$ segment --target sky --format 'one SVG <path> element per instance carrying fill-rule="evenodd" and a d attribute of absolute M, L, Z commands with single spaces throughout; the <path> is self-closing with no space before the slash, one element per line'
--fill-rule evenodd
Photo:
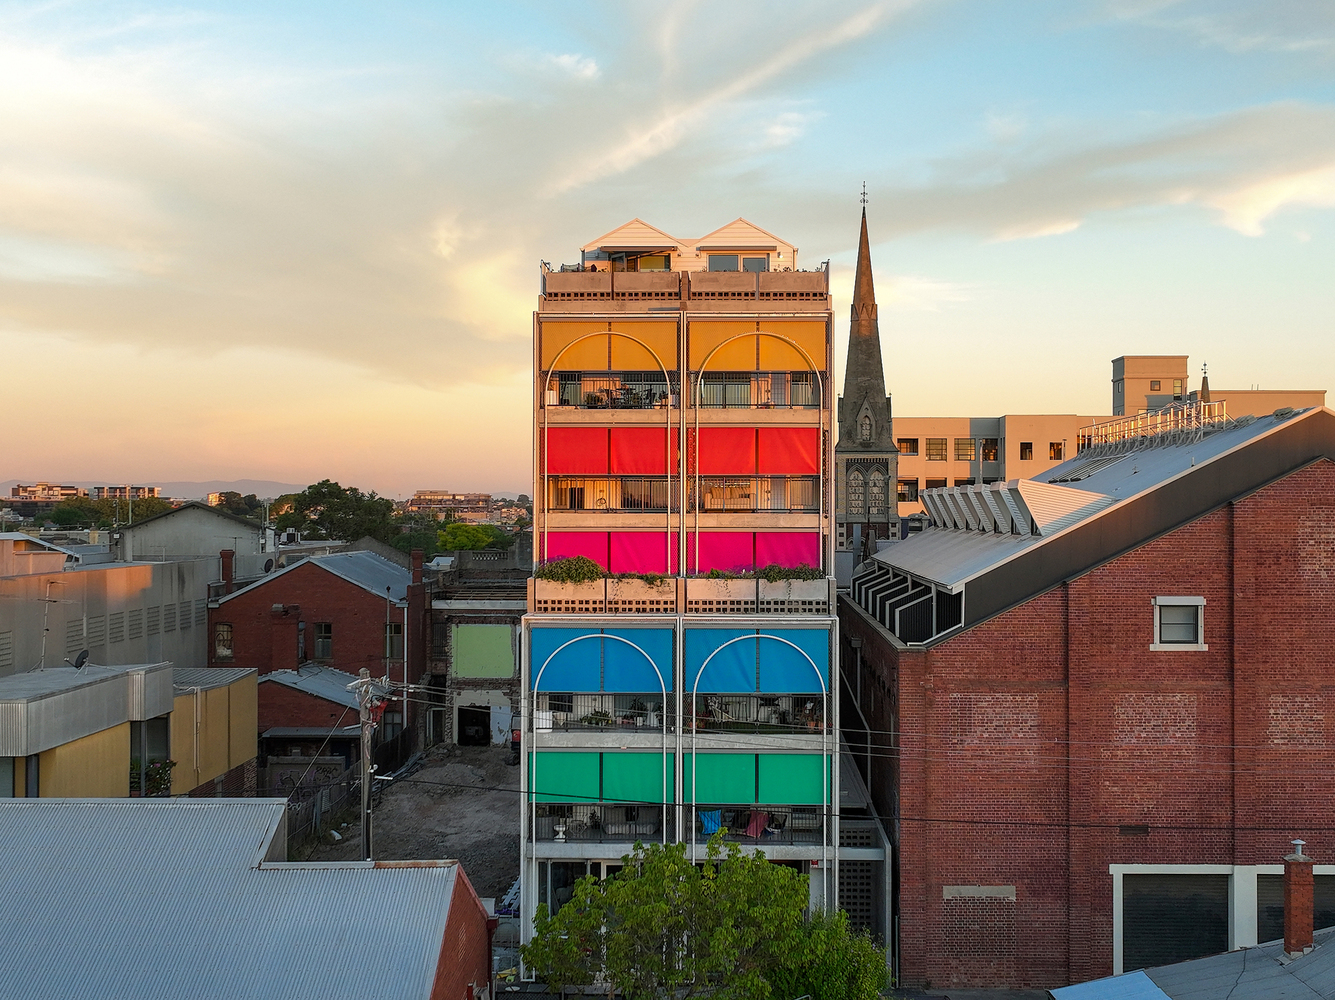
<path fill-rule="evenodd" d="M 577 261 L 579 246 L 635 216 L 687 238 L 742 216 L 798 245 L 801 266 L 831 260 L 841 372 L 862 188 L 865 181 L 887 382 L 897 415 L 1110 412 L 1110 360 L 1123 354 L 1190 354 L 1193 384 L 1203 361 L 1216 388 L 1335 388 L 1335 5 L 1315 0 L 1025 0 L 889 0 L 872 3 L 270 3 L 0 3 L 0 479 L 131 482 L 248 478 L 308 483 L 325 477 L 397 497 L 425 488 L 530 492 L 531 332 L 540 261 Z"/>

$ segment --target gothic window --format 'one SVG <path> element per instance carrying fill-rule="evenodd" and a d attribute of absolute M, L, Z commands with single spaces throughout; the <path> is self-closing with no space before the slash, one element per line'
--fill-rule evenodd
<path fill-rule="evenodd" d="M 868 494 L 868 506 L 870 514 L 874 516 L 884 516 L 886 505 L 886 476 L 879 470 L 875 470 L 871 473 Z"/>
<path fill-rule="evenodd" d="M 847 506 L 847 512 L 851 515 L 863 515 L 865 505 L 865 479 L 861 470 L 854 468 L 848 473 Z"/>
<path fill-rule="evenodd" d="M 861 418 L 859 428 L 860 440 L 864 442 L 870 442 L 872 438 L 872 421 L 869 415 L 864 414 Z"/>

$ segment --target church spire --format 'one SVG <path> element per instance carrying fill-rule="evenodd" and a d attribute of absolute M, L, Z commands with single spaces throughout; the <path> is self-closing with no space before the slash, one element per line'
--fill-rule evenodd
<path fill-rule="evenodd" d="M 894 450 L 890 432 L 890 413 L 885 387 L 866 213 L 864 201 L 850 317 L 849 343 L 839 411 L 839 445 L 864 450 Z M 866 436 L 862 416 L 871 416 L 871 437 Z"/>

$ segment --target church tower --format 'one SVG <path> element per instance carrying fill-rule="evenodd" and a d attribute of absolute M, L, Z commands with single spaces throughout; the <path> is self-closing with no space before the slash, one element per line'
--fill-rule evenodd
<path fill-rule="evenodd" d="M 853 568 L 876 550 L 876 541 L 898 538 L 897 493 L 897 454 L 892 431 L 891 398 L 886 395 L 865 208 L 862 214 L 845 376 L 838 404 L 838 436 L 835 451 L 836 574 L 840 587 L 850 583 Z"/>

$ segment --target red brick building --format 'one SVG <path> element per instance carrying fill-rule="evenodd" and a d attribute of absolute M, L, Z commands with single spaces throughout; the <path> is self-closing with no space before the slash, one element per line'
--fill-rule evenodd
<path fill-rule="evenodd" d="M 905 985 L 1053 987 L 1269 940 L 1283 907 L 1276 859 L 1299 837 L 1318 862 L 1335 861 L 1335 812 L 1325 777 L 1335 765 L 1335 413 L 1322 408 L 1233 421 L 1208 404 L 1188 404 L 1149 427 L 1134 417 L 1092 439 L 1078 457 L 1030 481 L 950 488 L 925 493 L 934 526 L 865 562 L 841 605 L 846 735 L 897 846 L 898 971 Z"/>
<path fill-rule="evenodd" d="M 210 665 L 255 667 L 263 678 L 272 671 L 290 671 L 311 663 L 356 676 L 363 667 L 394 682 L 418 683 L 426 663 L 427 598 L 420 552 L 414 552 L 411 571 L 368 551 L 350 551 L 308 558 L 209 603 Z M 270 726 L 334 725 L 332 721 L 313 723 L 297 720 L 310 712 L 305 700 L 292 708 L 293 718 L 287 721 L 275 714 L 280 701 L 291 697 L 280 690 L 281 686 L 262 683 L 261 718 Z M 409 712 L 408 727 L 413 729 L 415 712 Z M 396 724 L 391 712 L 386 713 L 386 723 Z"/>

